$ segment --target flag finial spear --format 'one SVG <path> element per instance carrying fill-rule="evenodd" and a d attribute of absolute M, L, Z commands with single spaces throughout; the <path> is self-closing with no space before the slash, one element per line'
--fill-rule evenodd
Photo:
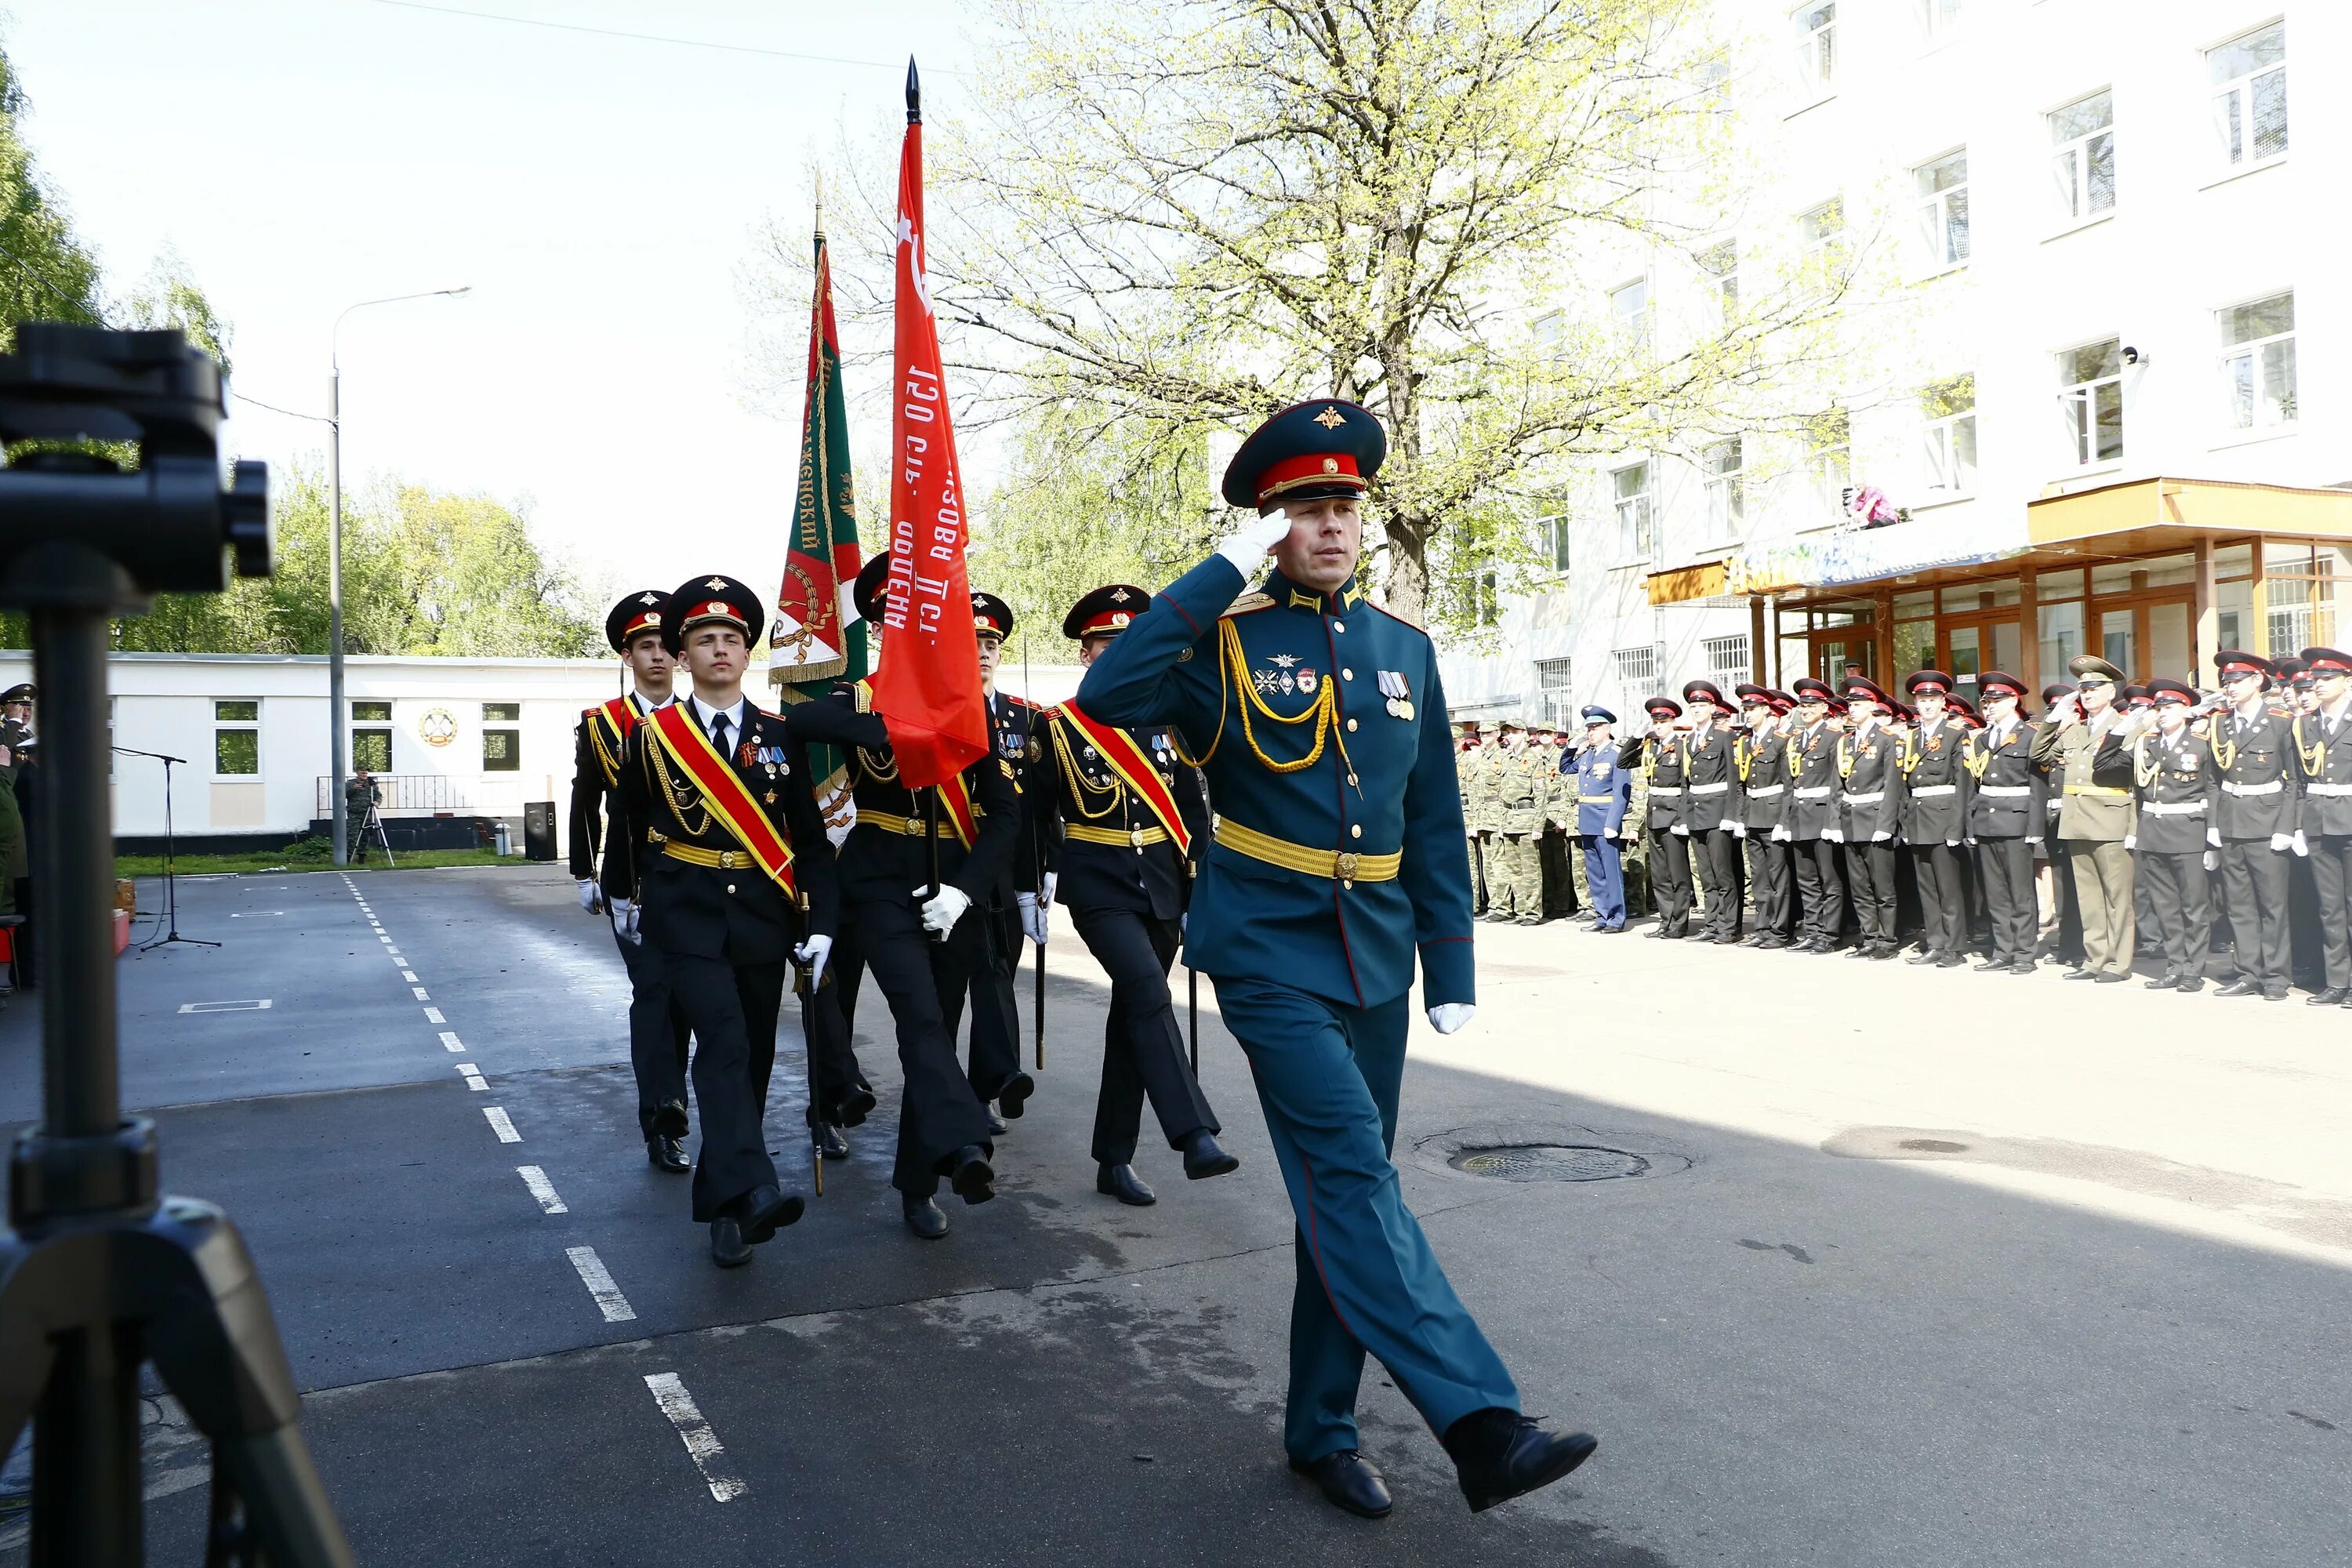
<path fill-rule="evenodd" d="M 823 213 L 824 196 L 822 170 L 814 171 L 815 197 L 814 207 L 814 234 L 821 238 L 823 235 Z"/>
<path fill-rule="evenodd" d="M 920 91 L 919 77 L 914 58 L 910 54 L 906 87 L 906 96 L 908 121 L 909 124 L 920 123 Z"/>

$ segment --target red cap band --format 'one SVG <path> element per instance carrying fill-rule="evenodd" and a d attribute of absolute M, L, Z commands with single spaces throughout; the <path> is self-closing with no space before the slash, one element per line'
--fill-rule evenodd
<path fill-rule="evenodd" d="M 1269 465 L 1259 477 L 1257 497 L 1261 505 L 1287 492 L 1311 485 L 1340 485 L 1360 493 L 1368 488 L 1359 472 L 1355 458 L 1351 453 L 1307 453 Z"/>

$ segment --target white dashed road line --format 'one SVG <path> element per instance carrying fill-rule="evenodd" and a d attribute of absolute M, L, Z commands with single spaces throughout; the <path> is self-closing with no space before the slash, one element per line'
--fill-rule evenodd
<path fill-rule="evenodd" d="M 447 1021 L 437 1007 L 428 1005 L 423 1009 L 427 1021 L 436 1025 L 444 1024 Z"/>
<path fill-rule="evenodd" d="M 440 1033 L 439 1038 L 447 1050 L 454 1053 L 462 1052 L 465 1048 L 459 1037 L 456 1033 L 445 1030 Z"/>
<path fill-rule="evenodd" d="M 522 1139 L 507 1112 L 502 1107 L 484 1107 L 484 1114 L 501 1142 L 510 1143 L 520 1142 Z"/>
<path fill-rule="evenodd" d="M 676 1373 L 647 1373 L 645 1380 L 661 1409 L 677 1430 L 689 1455 L 705 1479 L 715 1500 L 722 1502 L 742 1496 L 747 1487 L 731 1470 L 722 1446 Z"/>
<path fill-rule="evenodd" d="M 567 1255 L 608 1323 L 633 1321 L 637 1315 L 622 1294 L 613 1278 L 592 1247 L 567 1247 Z"/>
<path fill-rule="evenodd" d="M 536 1165 L 526 1165 L 516 1168 L 531 1194 L 540 1204 L 544 1213 L 551 1215 L 568 1213 L 568 1207 L 561 1198 L 541 1167 Z"/>
<path fill-rule="evenodd" d="M 426 988 L 421 985 L 412 985 L 413 995 L 419 1001 L 429 1001 L 430 998 Z"/>
<path fill-rule="evenodd" d="M 178 1009 L 179 1014 L 200 1014 L 239 1011 L 270 1010 L 273 1005 L 270 998 L 199 1002 L 182 1004 Z"/>
<path fill-rule="evenodd" d="M 482 1076 L 477 1065 L 469 1062 L 457 1064 L 456 1070 L 464 1077 L 469 1089 L 476 1091 L 486 1091 L 489 1086 L 486 1078 Z"/>
<path fill-rule="evenodd" d="M 403 970 L 403 980 L 414 984 L 417 978 L 416 974 L 412 971 Z"/>

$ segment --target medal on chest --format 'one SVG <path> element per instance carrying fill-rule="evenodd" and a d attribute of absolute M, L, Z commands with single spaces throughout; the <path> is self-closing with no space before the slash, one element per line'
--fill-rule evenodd
<path fill-rule="evenodd" d="M 1376 671 L 1378 686 L 1385 700 L 1385 710 L 1390 716 L 1408 721 L 1413 719 L 1415 710 L 1408 680 L 1402 672 L 1388 670 Z"/>

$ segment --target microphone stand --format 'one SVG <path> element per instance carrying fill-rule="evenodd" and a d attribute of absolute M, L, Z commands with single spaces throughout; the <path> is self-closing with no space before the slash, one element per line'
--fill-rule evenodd
<path fill-rule="evenodd" d="M 163 763 L 165 775 L 166 847 L 163 879 L 165 933 L 140 945 L 142 952 L 169 943 L 219 947 L 221 942 L 181 936 L 176 924 L 175 842 L 172 767 L 188 761 L 175 756 L 117 745 L 110 747 L 116 753 L 152 758 Z"/>

